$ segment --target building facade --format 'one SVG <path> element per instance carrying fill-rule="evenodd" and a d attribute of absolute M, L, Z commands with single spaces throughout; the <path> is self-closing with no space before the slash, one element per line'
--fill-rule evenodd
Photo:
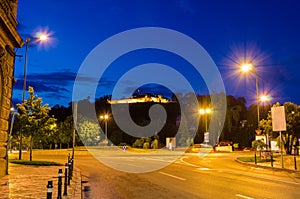
<path fill-rule="evenodd" d="M 16 19 L 17 15 L 18 0 L 0 0 L 0 178 L 6 174 L 6 150 L 8 137 L 9 121 L 10 112 L 12 95 L 12 88 L 15 81 L 14 74 L 14 65 L 15 53 L 14 49 L 19 48 L 24 44 L 19 34 L 16 29 L 17 23 Z"/>

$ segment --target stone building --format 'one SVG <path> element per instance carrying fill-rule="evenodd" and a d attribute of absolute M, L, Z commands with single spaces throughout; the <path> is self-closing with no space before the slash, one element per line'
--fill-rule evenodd
<path fill-rule="evenodd" d="M 16 17 L 17 13 L 18 0 L 0 0 L 0 178 L 6 174 L 6 149 L 7 143 L 10 111 L 12 95 L 12 89 L 14 81 L 14 65 L 15 53 L 14 49 L 19 48 L 24 44 L 19 34 L 16 29 L 17 23 Z"/>

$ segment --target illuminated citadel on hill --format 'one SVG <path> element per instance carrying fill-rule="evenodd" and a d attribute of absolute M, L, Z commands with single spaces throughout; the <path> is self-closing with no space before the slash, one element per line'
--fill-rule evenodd
<path fill-rule="evenodd" d="M 134 95 L 129 98 L 118 99 L 114 100 L 108 100 L 108 103 L 113 104 L 122 104 L 129 103 L 127 104 L 134 103 L 145 103 L 149 102 L 158 103 L 170 103 L 171 101 L 167 98 L 162 97 L 161 95 L 143 94 L 136 94 L 138 95 Z"/>

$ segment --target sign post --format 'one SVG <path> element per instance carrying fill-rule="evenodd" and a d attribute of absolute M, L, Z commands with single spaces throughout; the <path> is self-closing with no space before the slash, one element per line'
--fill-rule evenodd
<path fill-rule="evenodd" d="M 280 144 L 281 158 L 282 168 L 284 168 L 283 154 L 282 141 L 282 131 L 286 131 L 286 124 L 285 111 L 284 106 L 281 106 L 277 107 L 272 107 L 271 109 L 272 123 L 273 131 L 279 131 L 280 135 Z"/>

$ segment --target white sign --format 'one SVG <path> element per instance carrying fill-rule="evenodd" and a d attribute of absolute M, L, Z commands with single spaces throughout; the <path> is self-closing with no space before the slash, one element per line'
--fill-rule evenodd
<path fill-rule="evenodd" d="M 205 132 L 204 135 L 204 142 L 207 143 L 209 142 L 209 132 Z"/>
<path fill-rule="evenodd" d="M 278 107 L 272 107 L 271 109 L 272 123 L 273 131 L 286 131 L 286 124 L 285 111 L 284 106 L 280 106 Z"/>

